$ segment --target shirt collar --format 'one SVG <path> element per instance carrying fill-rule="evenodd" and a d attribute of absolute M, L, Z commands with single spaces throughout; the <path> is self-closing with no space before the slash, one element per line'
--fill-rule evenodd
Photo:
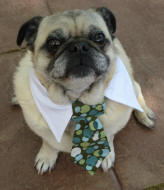
<path fill-rule="evenodd" d="M 36 105 L 39 111 L 48 125 L 50 129 L 54 135 L 57 141 L 60 142 L 62 138 L 64 132 L 72 116 L 72 106 L 71 104 L 63 105 L 59 105 L 54 103 L 49 97 L 48 93 L 46 89 L 40 82 L 36 76 L 33 68 L 31 68 L 30 75 L 29 74 L 30 80 L 30 87 L 33 98 Z M 114 74 L 112 79 L 108 85 L 105 91 L 104 96 L 111 100 L 138 110 L 142 112 L 143 112 L 143 110 L 139 104 L 136 96 L 132 82 L 132 81 L 124 64 L 120 58 L 121 57 L 117 57 L 117 59 L 116 64 L 117 62 L 116 70 Z"/>

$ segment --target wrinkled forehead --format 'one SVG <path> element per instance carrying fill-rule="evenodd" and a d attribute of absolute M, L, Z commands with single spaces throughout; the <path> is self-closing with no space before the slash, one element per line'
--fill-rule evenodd
<path fill-rule="evenodd" d="M 38 32 L 35 45 L 36 49 L 37 49 L 45 42 L 48 37 L 52 33 L 56 31 L 60 32 L 67 37 L 76 37 L 86 35 L 92 30 L 95 29 L 103 31 L 107 38 L 108 36 L 109 38 L 109 33 L 105 23 L 104 21 L 99 14 L 92 10 L 86 10 L 88 11 L 80 10 L 74 10 L 72 11 L 68 11 L 61 13 L 57 13 L 53 15 L 45 17 L 41 23 Z"/>

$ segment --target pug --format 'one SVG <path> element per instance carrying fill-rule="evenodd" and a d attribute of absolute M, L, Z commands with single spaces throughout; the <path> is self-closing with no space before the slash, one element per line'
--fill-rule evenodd
<path fill-rule="evenodd" d="M 139 85 L 135 80 L 133 74 L 133 70 L 129 59 L 119 40 L 115 37 L 116 27 L 116 19 L 113 13 L 108 8 L 103 7 L 99 8 L 93 8 L 86 10 L 71 10 L 62 12 L 58 12 L 52 15 L 44 17 L 38 16 L 31 19 L 22 25 L 18 33 L 17 44 L 19 47 L 25 40 L 28 48 L 24 56 L 21 60 L 14 75 L 14 85 L 15 97 L 13 97 L 13 104 L 18 104 L 21 106 L 26 123 L 35 134 L 42 138 L 42 145 L 35 159 L 35 166 L 39 174 L 52 170 L 55 165 L 59 152 L 71 152 L 74 123 L 70 122 L 65 131 L 59 144 L 38 109 L 35 103 L 30 89 L 29 74 L 32 66 L 37 78 L 47 91 L 49 97 L 55 104 L 64 105 L 71 103 L 76 100 L 79 100 L 85 104 L 94 105 L 98 103 L 103 99 L 105 90 L 112 79 L 116 69 L 116 58 L 119 56 L 123 62 L 131 79 L 135 93 L 139 103 L 143 110 L 143 113 L 137 110 L 106 98 L 106 105 L 105 112 L 100 118 L 110 145 L 111 151 L 103 161 L 101 165 L 105 172 L 112 166 L 115 160 L 115 155 L 113 143 L 114 137 L 121 129 L 125 127 L 133 111 L 139 122 L 149 128 L 154 127 L 154 113 L 146 104 Z"/>

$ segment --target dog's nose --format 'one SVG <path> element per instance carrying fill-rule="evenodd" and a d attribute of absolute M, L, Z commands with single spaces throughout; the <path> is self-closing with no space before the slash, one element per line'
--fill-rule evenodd
<path fill-rule="evenodd" d="M 70 43 L 68 48 L 69 52 L 74 53 L 84 53 L 88 52 L 89 48 L 89 47 L 88 43 L 84 41 L 79 41 L 81 42 L 72 42 L 71 45 Z"/>

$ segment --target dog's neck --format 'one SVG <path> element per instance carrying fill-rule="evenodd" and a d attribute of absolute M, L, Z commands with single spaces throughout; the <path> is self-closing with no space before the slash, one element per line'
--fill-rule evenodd
<path fill-rule="evenodd" d="M 57 104 L 67 104 L 72 102 L 78 99 L 84 103 L 85 104 L 93 105 L 98 103 L 102 100 L 104 96 L 104 92 L 108 85 L 110 81 L 111 80 L 116 68 L 116 64 L 113 62 L 110 66 L 110 67 L 107 73 L 100 79 L 95 82 L 92 82 L 87 86 L 84 85 L 85 81 L 81 81 L 81 82 L 76 79 L 74 86 L 73 86 L 69 84 L 69 86 L 72 86 L 72 88 L 68 88 L 64 87 L 60 84 L 53 82 L 47 79 L 43 76 L 37 72 L 35 71 L 37 77 L 40 81 L 43 86 L 47 89 L 49 96 L 52 101 Z"/>

